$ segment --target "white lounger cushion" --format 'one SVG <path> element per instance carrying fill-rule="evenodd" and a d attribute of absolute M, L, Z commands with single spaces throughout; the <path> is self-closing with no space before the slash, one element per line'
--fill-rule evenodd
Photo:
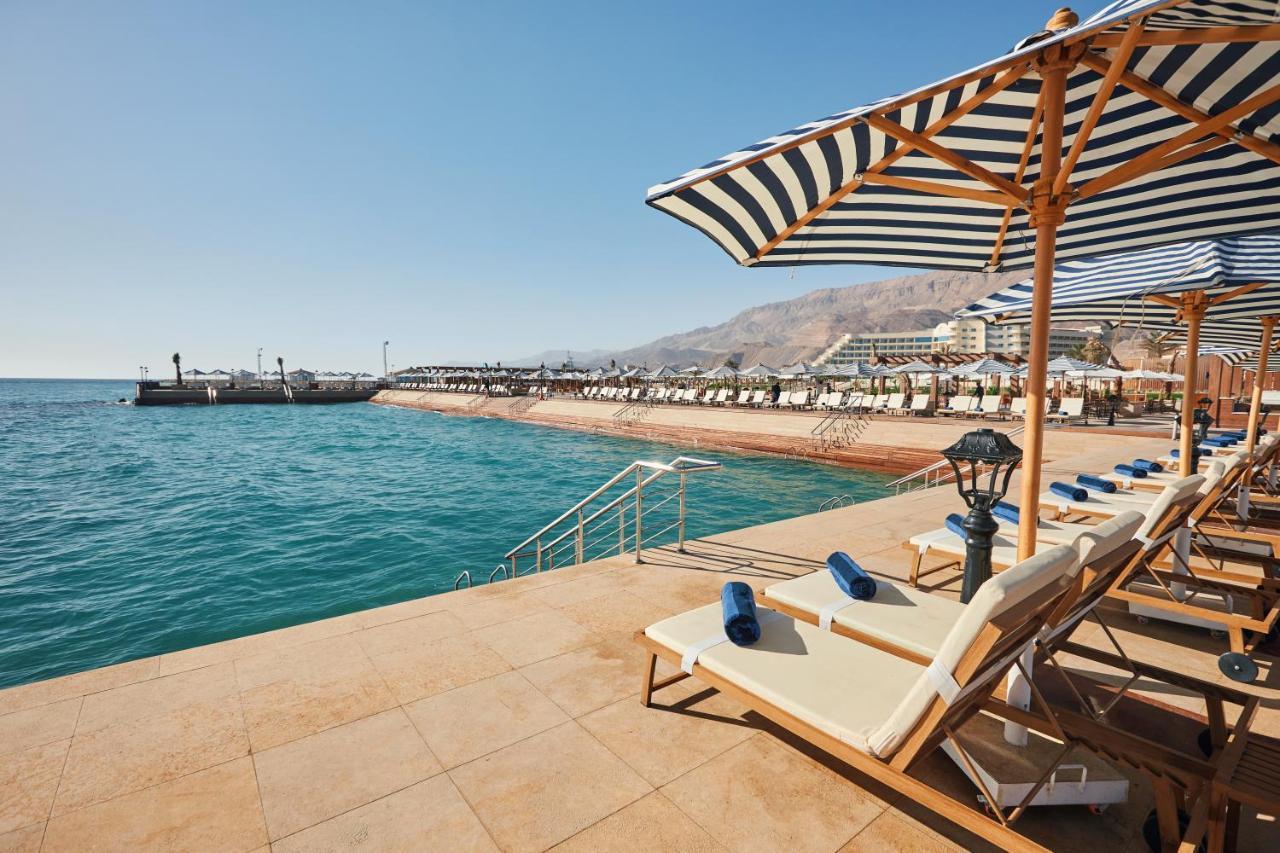
<path fill-rule="evenodd" d="M 957 601 L 889 580 L 877 579 L 876 596 L 870 601 L 857 601 L 835 612 L 832 618 L 833 622 L 927 657 L 933 657 L 966 606 Z M 811 574 L 767 587 L 767 596 L 795 609 L 816 615 L 843 595 L 829 571 L 820 570 Z M 1145 516 L 1135 511 L 1087 528 L 1077 539 L 1075 546 L 1079 558 L 1066 576 L 1074 576 L 1083 564 L 1106 555 L 1132 539 L 1143 523 Z"/>
<path fill-rule="evenodd" d="M 883 758 L 892 754 L 923 716 L 938 691 L 926 668 L 879 650 L 789 618 L 778 618 L 762 623 L 762 639 L 748 648 L 724 642 L 703 651 L 697 660 L 704 668 L 855 748 Z M 999 614 L 1047 585 L 1058 582 L 1075 561 L 1075 551 L 1062 545 L 998 575 L 983 585 L 939 646 L 934 667 L 951 674 L 963 656 L 986 624 Z M 683 655 L 687 649 L 723 632 L 722 607 L 717 603 L 666 619 L 647 628 L 646 635 L 672 651 Z"/>

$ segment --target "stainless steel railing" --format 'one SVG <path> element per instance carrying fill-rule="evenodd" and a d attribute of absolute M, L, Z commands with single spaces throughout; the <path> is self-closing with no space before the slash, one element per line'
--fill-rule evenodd
<path fill-rule="evenodd" d="M 558 517 L 505 554 L 511 562 L 511 577 L 519 576 L 520 561 L 532 558 L 535 566 L 524 574 L 555 568 L 557 561 L 569 557 L 575 565 L 591 559 L 627 553 L 633 547 L 636 562 L 641 563 L 644 544 L 676 529 L 678 549 L 684 551 L 687 508 L 686 495 L 688 474 L 722 468 L 722 463 L 682 456 L 669 463 L 636 460 Z M 675 519 L 654 533 L 645 529 L 645 519 L 675 501 Z M 677 488 L 655 499 L 653 485 L 669 475 L 678 477 Z M 611 494 L 633 477 L 635 482 L 618 494 Z"/>
<path fill-rule="evenodd" d="M 886 484 L 886 489 L 893 488 L 895 495 L 934 487 L 944 483 L 951 482 L 954 478 L 954 470 L 946 460 L 942 459 Z M 1006 434 L 1011 438 L 1024 432 L 1025 425 L 1016 427 Z"/>

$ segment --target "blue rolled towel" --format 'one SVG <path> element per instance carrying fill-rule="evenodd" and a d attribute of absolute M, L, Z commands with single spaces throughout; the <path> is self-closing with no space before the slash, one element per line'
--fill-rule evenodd
<path fill-rule="evenodd" d="M 1079 485 L 1093 491 L 1098 491 L 1110 494 L 1116 492 L 1116 484 L 1109 480 L 1103 478 L 1085 474 L 1081 474 L 1077 476 L 1076 481 Z"/>
<path fill-rule="evenodd" d="M 1148 471 L 1130 465 L 1120 464 L 1115 466 L 1113 470 L 1118 474 L 1133 479 L 1142 479 L 1148 476 Z"/>
<path fill-rule="evenodd" d="M 1157 462 L 1139 458 L 1132 461 L 1132 466 L 1150 473 L 1159 473 L 1164 471 L 1163 466 Z"/>
<path fill-rule="evenodd" d="M 1019 523 L 1019 509 L 1017 506 L 1002 502 L 997 502 L 992 509 L 992 513 L 998 518 L 1015 523 Z"/>
<path fill-rule="evenodd" d="M 1050 492 L 1077 502 L 1082 502 L 1087 501 L 1088 497 L 1087 491 L 1080 487 L 1060 482 L 1055 482 L 1050 485 Z"/>
<path fill-rule="evenodd" d="M 967 532 L 963 526 L 964 517 L 957 513 L 952 513 L 947 516 L 945 520 L 945 525 L 948 530 L 963 538 L 967 538 Z"/>
<path fill-rule="evenodd" d="M 1201 456 L 1209 456 L 1213 455 L 1213 449 L 1202 445 L 1196 448 L 1196 452 Z M 1171 453 L 1172 458 L 1180 458 L 1180 449 L 1173 449 Z"/>
<path fill-rule="evenodd" d="M 1233 440 L 1219 437 L 1210 437 L 1202 440 L 1201 445 L 1207 445 L 1213 447 L 1228 447 L 1235 443 Z"/>
<path fill-rule="evenodd" d="M 722 603 L 724 630 L 730 641 L 739 646 L 749 646 L 760 639 L 761 629 L 757 616 L 756 606 L 752 588 L 743 582 L 733 581 L 725 584 L 722 588 Z"/>
<path fill-rule="evenodd" d="M 845 552 L 833 552 L 827 559 L 827 566 L 834 578 L 837 585 L 846 595 L 859 600 L 869 600 L 874 597 L 876 590 L 876 582 Z"/>

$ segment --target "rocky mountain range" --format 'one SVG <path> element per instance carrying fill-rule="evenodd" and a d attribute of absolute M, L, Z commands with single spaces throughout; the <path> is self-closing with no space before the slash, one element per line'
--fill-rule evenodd
<path fill-rule="evenodd" d="M 700 364 L 711 368 L 730 358 L 744 366 L 760 362 L 776 366 L 813 359 L 846 332 L 897 331 L 929 328 L 952 317 L 954 311 L 998 289 L 1026 277 L 1026 272 L 988 274 L 945 271 L 924 273 L 845 287 L 818 289 L 797 298 L 750 308 L 722 323 L 666 336 L 641 346 L 620 350 L 571 351 L 575 365 L 589 367 L 615 360 L 619 364 Z M 565 350 L 556 350 L 521 359 L 517 363 L 558 365 L 565 360 Z"/>

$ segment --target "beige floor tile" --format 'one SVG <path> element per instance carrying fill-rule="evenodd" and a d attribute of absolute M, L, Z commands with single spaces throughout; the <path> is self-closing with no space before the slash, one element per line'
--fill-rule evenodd
<path fill-rule="evenodd" d="M 74 737 L 71 745 L 53 813 L 61 814 L 188 774 L 248 754 L 249 743 L 237 698 L 232 696 L 121 724 Z"/>
<path fill-rule="evenodd" d="M 813 764 L 802 756 L 767 737 L 753 737 L 661 788 L 664 794 L 732 851 L 832 851 L 845 843 L 883 811 L 880 805 L 865 798 L 855 785 Z"/>
<path fill-rule="evenodd" d="M 149 851 L 188 851 L 242 853 L 266 843 L 267 839 L 251 759 L 245 757 L 50 820 L 46 831 L 43 853 L 82 853 L 89 850 L 144 852 Z"/>
<path fill-rule="evenodd" d="M 515 853 L 544 850 L 652 791 L 644 781 L 575 723 L 569 722 L 448 772 L 501 849 Z"/>
<path fill-rule="evenodd" d="M 397 708 L 255 754 L 254 760 L 270 837 L 274 840 L 293 833 L 432 776 L 442 769 L 401 709 Z"/>
<path fill-rule="evenodd" d="M 416 853 L 436 850 L 463 853 L 484 853 L 497 850 L 481 823 L 464 801 L 447 775 L 441 774 L 275 842 L 272 853 L 319 853 L 323 851 L 368 850 L 383 853 Z"/>
<path fill-rule="evenodd" d="M 44 834 L 44 822 L 5 833 L 0 833 L 0 853 L 38 853 Z"/>
<path fill-rule="evenodd" d="M 962 853 L 964 848 L 923 827 L 916 822 L 889 809 L 874 820 L 841 849 L 839 853 L 879 853 L 883 851 L 895 853 Z"/>
<path fill-rule="evenodd" d="M 405 707 L 406 712 L 433 752 L 447 769 L 462 764 L 567 721 L 569 717 L 553 702 L 541 693 L 518 672 L 508 672 L 420 700 Z"/>
<path fill-rule="evenodd" d="M 700 683 L 690 679 L 667 688 L 655 695 L 655 705 L 647 708 L 641 705 L 638 696 L 631 696 L 579 718 L 579 723 L 655 787 L 661 786 L 758 733 L 761 719 L 745 713 L 740 706 Z"/>
<path fill-rule="evenodd" d="M 51 704 L 14 712 L 0 716 L 0 752 L 17 751 L 71 737 L 75 730 L 82 699 L 74 698 Z"/>
<path fill-rule="evenodd" d="M 687 853 L 724 853 L 724 849 L 710 835 L 676 807 L 661 792 L 654 792 L 591 826 L 552 849 L 558 853 L 667 853 L 672 850 Z"/>
<path fill-rule="evenodd" d="M 560 612 L 549 611 L 539 613 L 475 633 L 482 639 L 513 667 L 519 667 L 597 642 L 602 639 Z"/>
<path fill-rule="evenodd" d="M 532 594 L 534 598 L 550 606 L 562 608 L 577 602 L 595 598 L 621 589 L 623 585 L 621 580 L 616 578 L 611 572 L 581 577 L 541 589 Z"/>
<path fill-rule="evenodd" d="M 229 662 L 178 674 L 163 676 L 86 696 L 76 729 L 77 734 L 89 733 L 106 727 L 176 710 L 191 705 L 215 701 L 220 698 L 233 695 L 237 692 L 234 666 Z"/>
<path fill-rule="evenodd" d="M 354 636 L 366 653 L 370 655 L 390 653 L 403 648 L 417 647 L 466 632 L 467 628 L 453 613 L 443 610 L 359 631 Z"/>
<path fill-rule="evenodd" d="M 398 701 L 403 704 L 471 683 L 511 669 L 509 664 L 476 635 L 467 634 L 437 641 L 425 646 L 401 649 L 372 657 L 373 664 Z"/>
<path fill-rule="evenodd" d="M 504 622 L 520 619 L 536 613 L 548 611 L 550 607 L 538 599 L 533 591 L 496 595 L 490 599 L 450 609 L 469 629 L 478 629 Z"/>
<path fill-rule="evenodd" d="M 0 755 L 0 834 L 45 821 L 52 805 L 70 743 L 69 739 Z"/>
<path fill-rule="evenodd" d="M 620 635 L 629 638 L 636 632 L 674 613 L 667 609 L 627 591 L 616 590 L 611 593 L 593 598 L 575 601 L 560 608 L 563 613 L 588 630 L 602 637 Z"/>
<path fill-rule="evenodd" d="M 574 718 L 628 696 L 637 696 L 641 686 L 644 651 L 629 637 L 615 637 L 606 641 L 530 664 L 519 670 L 540 690 Z"/>
<path fill-rule="evenodd" d="M 237 673 L 243 689 L 241 697 L 245 720 L 254 750 L 259 751 L 387 710 L 397 704 L 395 697 L 355 640 L 344 636 L 308 644 L 274 654 L 236 661 Z"/>
<path fill-rule="evenodd" d="M 426 597 L 414 599 L 360 612 L 356 614 L 362 628 L 370 628 L 423 615 L 448 608 L 448 598 L 438 595 L 432 595 Z"/>
<path fill-rule="evenodd" d="M 158 659 L 153 656 L 133 661 L 0 690 L 0 714 L 41 706 L 153 677 L 157 673 Z"/>

